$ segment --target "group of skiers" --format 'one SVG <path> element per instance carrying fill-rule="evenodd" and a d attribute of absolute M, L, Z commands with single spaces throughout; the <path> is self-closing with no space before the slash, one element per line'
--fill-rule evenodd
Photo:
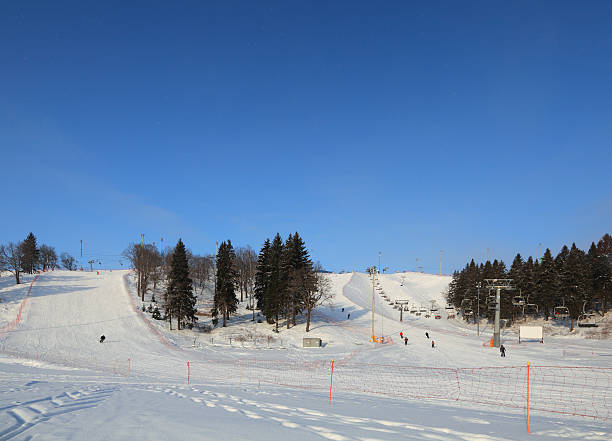
<path fill-rule="evenodd" d="M 501 357 L 505 357 L 506 355 L 506 349 L 503 344 L 501 345 L 500 346 L 500 351 Z M 405 341 L 404 342 L 406 346 L 408 341 L 408 336 L 404 336 L 403 331 L 400 331 L 400 338 Z M 435 348 L 435 342 L 432 338 L 431 341 L 431 345 L 432 349 Z M 431 339 L 430 338 L 428 331 L 427 332 L 426 330 L 425 335 L 427 339 Z"/>

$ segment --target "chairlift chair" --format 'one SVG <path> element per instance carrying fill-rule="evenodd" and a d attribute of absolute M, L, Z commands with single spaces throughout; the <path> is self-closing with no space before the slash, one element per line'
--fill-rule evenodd
<path fill-rule="evenodd" d="M 524 306 L 525 304 L 525 299 L 520 294 L 519 296 L 515 296 L 512 298 L 512 302 L 513 306 Z"/>
<path fill-rule="evenodd" d="M 553 319 L 557 320 L 562 319 L 566 319 L 570 317 L 569 309 L 567 307 L 563 306 L 555 306 L 554 309 Z"/>

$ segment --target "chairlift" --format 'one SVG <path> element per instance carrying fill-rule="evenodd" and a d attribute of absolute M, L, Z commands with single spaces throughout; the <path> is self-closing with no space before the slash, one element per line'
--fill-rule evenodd
<path fill-rule="evenodd" d="M 583 310 L 582 314 L 578 317 L 578 326 L 581 327 L 598 327 L 598 325 L 594 320 L 595 314 L 592 312 L 586 312 L 586 302 L 587 304 L 586 300 L 583 304 Z"/>
<path fill-rule="evenodd" d="M 570 317 L 569 309 L 567 307 L 563 306 L 556 306 L 558 307 L 554 307 L 554 310 L 553 319 L 557 320 L 560 319 L 566 319 Z"/>
<path fill-rule="evenodd" d="M 528 315 L 526 314 L 533 315 L 538 315 L 539 311 L 538 305 L 536 304 L 529 304 L 529 303 L 524 305 L 523 314 L 524 315 Z"/>
<path fill-rule="evenodd" d="M 461 303 L 461 309 L 471 309 L 472 305 L 472 300 L 470 299 L 463 299 Z M 449 309 L 448 307 L 447 309 Z"/>
<path fill-rule="evenodd" d="M 515 296 L 512 298 L 512 302 L 513 306 L 524 306 L 525 304 L 525 299 L 520 294 L 519 296 Z"/>

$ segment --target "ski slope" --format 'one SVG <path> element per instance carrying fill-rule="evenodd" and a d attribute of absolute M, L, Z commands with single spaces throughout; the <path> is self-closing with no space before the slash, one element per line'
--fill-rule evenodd
<path fill-rule="evenodd" d="M 372 325 L 372 282 L 365 273 L 330 274 L 332 302 L 315 310 L 309 335 L 323 338 L 322 348 L 301 348 L 301 339 L 306 335 L 304 322 L 275 334 L 267 323 L 252 322 L 244 304 L 228 327 L 204 335 L 191 330 L 169 331 L 166 322 L 155 321 L 141 312 L 130 283 L 130 272 L 120 271 L 94 273 L 58 271 L 39 275 L 26 299 L 28 284 L 13 286 L 7 277 L 0 278 L 0 330 L 14 318 L 20 304 L 25 301 L 19 324 L 0 335 L 0 375 L 3 379 L 0 395 L 0 440 L 19 439 L 136 439 L 276 439 L 390 440 L 401 439 L 480 440 L 523 439 L 526 435 L 525 414 L 520 409 L 485 406 L 466 401 L 458 405 L 444 401 L 444 396 L 425 399 L 405 395 L 392 397 L 395 388 L 414 392 L 424 385 L 411 372 L 423 372 L 423 380 L 434 370 L 464 375 L 473 382 L 474 367 L 508 368 L 513 366 L 566 364 L 568 351 L 573 350 L 572 367 L 609 367 L 612 351 L 611 341 L 568 341 L 564 338 L 549 338 L 545 344 L 518 345 L 512 332 L 503 335 L 509 356 L 503 360 L 495 349 L 482 346 L 492 333 L 477 335 L 474 329 L 455 320 L 415 317 L 405 312 L 401 323 L 398 313 L 375 292 L 374 335 L 386 337 L 387 344 L 369 344 Z M 612 422 L 541 412 L 531 419 L 531 431 L 540 439 L 609 439 Z M 421 305 L 435 300 L 442 310 L 448 277 L 414 273 L 380 275 L 380 285 L 391 299 L 407 299 Z M 329 367 L 332 359 L 337 363 L 333 399 L 329 402 Z M 441 395 L 454 388 L 454 381 L 436 385 Z M 514 377 L 508 377 L 498 384 L 513 387 Z M 399 341 L 400 330 L 409 337 L 408 346 Z M 236 339 L 247 334 L 262 336 L 258 339 Z M 432 349 L 425 331 L 437 342 Z M 97 343 L 101 334 L 107 335 L 106 343 Z M 358 394 L 360 382 L 368 385 Z"/>

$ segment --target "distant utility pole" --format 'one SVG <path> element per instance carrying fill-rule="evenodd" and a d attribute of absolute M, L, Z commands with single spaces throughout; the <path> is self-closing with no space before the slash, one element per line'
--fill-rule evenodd
<path fill-rule="evenodd" d="M 542 243 L 539 243 L 539 253 L 538 264 L 540 263 L 541 259 L 542 252 L 541 251 L 542 247 Z"/>
<path fill-rule="evenodd" d="M 482 285 L 481 282 L 478 282 L 477 285 L 477 334 L 479 337 L 479 319 L 480 321 L 479 306 L 480 302 L 479 301 L 480 289 Z"/>
<path fill-rule="evenodd" d="M 487 261 L 489 261 L 489 256 L 490 248 L 487 248 L 486 262 Z"/>
<path fill-rule="evenodd" d="M 94 260 L 91 260 L 87 262 L 90 264 L 90 270 L 92 273 L 93 269 L 93 263 L 95 262 Z"/>
<path fill-rule="evenodd" d="M 379 250 L 379 261 L 378 272 L 380 275 L 381 271 L 381 253 Z"/>
<path fill-rule="evenodd" d="M 442 273 L 442 258 L 443 250 L 440 250 L 440 270 L 439 274 L 441 277 Z"/>
<path fill-rule="evenodd" d="M 372 328 L 371 339 L 372 343 L 375 343 L 376 339 L 375 338 L 375 331 L 374 327 L 375 313 L 375 282 L 376 268 L 374 265 L 372 268 Z"/>
<path fill-rule="evenodd" d="M 82 271 L 83 267 L 83 253 L 82 238 L 80 241 L 80 250 L 81 248 L 80 255 L 80 268 Z"/>
<path fill-rule="evenodd" d="M 418 272 L 418 258 L 416 258 L 415 271 L 416 272 Z"/>
<path fill-rule="evenodd" d="M 144 246 L 144 233 L 142 233 L 141 236 L 141 245 Z"/>

